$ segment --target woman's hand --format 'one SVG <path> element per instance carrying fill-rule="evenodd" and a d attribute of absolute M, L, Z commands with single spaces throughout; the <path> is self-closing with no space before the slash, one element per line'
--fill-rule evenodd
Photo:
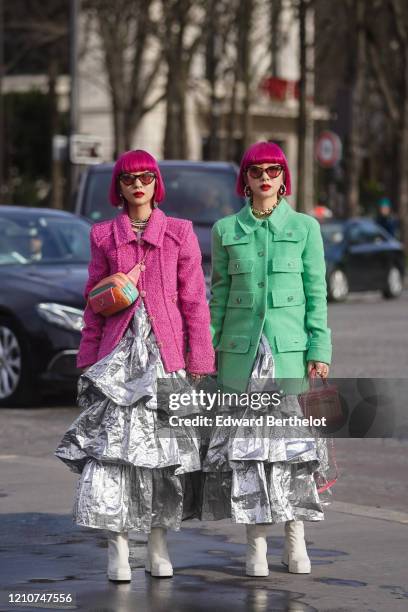
<path fill-rule="evenodd" d="M 319 375 L 323 379 L 327 378 L 329 373 L 329 365 L 323 362 L 313 361 L 309 361 L 308 364 L 308 376 L 310 376 L 312 372 L 313 374 L 314 375 Z M 314 374 L 312 371 L 314 370 Z"/>

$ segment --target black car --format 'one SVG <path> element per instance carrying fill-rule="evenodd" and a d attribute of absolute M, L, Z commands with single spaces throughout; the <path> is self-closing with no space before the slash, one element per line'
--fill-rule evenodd
<path fill-rule="evenodd" d="M 236 164 L 226 162 L 174 161 L 165 160 L 158 163 L 166 187 L 166 197 L 160 206 L 167 215 L 191 220 L 198 238 L 203 258 L 203 267 L 208 281 L 211 253 L 211 227 L 219 218 L 238 212 L 245 202 L 244 198 L 237 195 L 235 189 L 238 171 Z M 76 201 L 75 212 L 93 222 L 113 218 L 118 211 L 107 201 L 114 163 L 106 163 L 89 167 L 82 175 Z"/>
<path fill-rule="evenodd" d="M 330 220 L 321 222 L 321 228 L 325 251 L 327 274 L 328 298 L 332 301 L 344 301 L 350 291 L 380 290 L 385 298 L 396 298 L 402 293 L 405 268 L 403 246 L 374 221 L 368 218 L 354 218 L 345 221 L 339 220 Z"/>
<path fill-rule="evenodd" d="M 0 297 L 0 405 L 9 405 L 25 403 L 33 398 L 33 391 L 39 387 L 45 390 L 69 388 L 73 389 L 79 374 L 76 364 L 76 356 L 79 344 L 85 303 L 83 293 L 88 275 L 88 265 L 90 257 L 89 236 L 91 224 L 70 213 L 46 209 L 11 206 L 0 206 L 0 281 L 2 289 Z"/>

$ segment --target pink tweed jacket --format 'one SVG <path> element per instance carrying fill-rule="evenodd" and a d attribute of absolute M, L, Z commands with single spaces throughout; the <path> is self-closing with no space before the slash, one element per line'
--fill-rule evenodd
<path fill-rule="evenodd" d="M 104 277 L 117 272 L 129 272 L 134 265 L 141 260 L 147 248 L 151 245 L 145 261 L 146 269 L 142 271 L 138 282 L 139 296 L 135 303 L 118 313 L 106 318 L 93 312 L 87 304 L 84 314 L 84 325 L 77 360 L 77 368 L 87 367 L 110 353 L 122 338 L 142 297 L 158 344 L 165 369 L 169 372 L 184 368 L 193 373 L 215 373 L 215 359 L 210 330 L 210 314 L 206 299 L 205 281 L 201 265 L 201 252 L 191 221 L 166 216 L 159 208 L 154 208 L 140 242 L 132 229 L 127 212 L 119 213 L 114 219 L 96 223 L 90 232 L 91 258 L 89 266 L 89 275 L 84 294 L 86 300 L 91 289 Z"/>

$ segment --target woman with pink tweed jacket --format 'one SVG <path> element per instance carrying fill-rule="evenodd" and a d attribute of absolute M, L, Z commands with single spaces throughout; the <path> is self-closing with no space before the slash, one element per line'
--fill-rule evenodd
<path fill-rule="evenodd" d="M 106 318 L 86 307 L 77 364 L 79 368 L 85 368 L 78 384 L 78 403 L 82 411 L 63 437 L 54 454 L 73 471 L 80 474 L 72 519 L 79 525 L 108 530 L 108 579 L 118 581 L 131 581 L 127 531 L 134 530 L 148 533 L 146 571 L 157 577 L 174 575 L 165 538 L 167 528 L 179 530 L 183 517 L 194 514 L 195 508 L 188 506 L 189 497 L 184 494 L 194 473 L 201 469 L 199 439 L 190 427 L 177 436 L 170 436 L 163 414 L 169 411 L 168 402 L 160 402 L 157 391 L 159 378 L 178 393 L 191 391 L 193 382 L 216 370 L 210 328 L 210 319 L 199 245 L 190 221 L 168 217 L 157 207 L 166 194 L 157 162 L 148 152 L 138 150 L 124 153 L 115 163 L 110 190 L 111 204 L 125 209 L 113 219 L 95 224 L 90 232 L 91 260 L 84 298 L 101 279 L 117 272 L 128 272 L 145 257 L 138 283 L 139 297 L 130 307 Z"/>

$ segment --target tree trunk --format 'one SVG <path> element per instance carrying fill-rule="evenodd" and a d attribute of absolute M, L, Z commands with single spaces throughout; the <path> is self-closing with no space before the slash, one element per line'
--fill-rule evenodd
<path fill-rule="evenodd" d="M 170 62 L 167 79 L 166 94 L 167 105 L 166 112 L 166 123 L 164 141 L 164 159 L 186 159 L 188 155 L 186 142 L 187 140 L 186 132 L 185 109 L 185 89 L 187 86 L 186 80 L 181 73 L 176 62 Z"/>
<path fill-rule="evenodd" d="M 233 85 L 231 90 L 230 103 L 230 107 L 229 112 L 227 117 L 226 128 L 226 150 L 225 155 L 227 160 L 235 160 L 235 146 L 234 137 L 235 133 L 236 113 L 237 93 L 238 77 L 237 70 L 236 66 L 234 70 Z"/>
<path fill-rule="evenodd" d="M 56 57 L 51 54 L 50 61 L 48 67 L 48 98 L 50 118 L 50 147 L 51 151 L 50 162 L 51 166 L 50 171 L 51 180 L 50 197 L 50 207 L 58 209 L 64 209 L 64 204 L 63 177 L 62 159 L 54 159 L 53 142 L 53 137 L 57 134 L 58 128 L 58 113 L 56 87 L 56 83 L 58 72 L 58 62 Z"/>
<path fill-rule="evenodd" d="M 252 17 L 254 6 L 253 0 L 241 0 L 238 11 L 238 61 L 240 80 L 243 87 L 243 98 L 241 101 L 241 123 L 242 145 L 244 150 L 249 146 L 251 137 L 251 129 L 250 125 L 251 121 L 250 113 L 251 99 L 251 43 Z"/>
<path fill-rule="evenodd" d="M 351 121 L 346 158 L 348 162 L 346 166 L 347 183 L 346 198 L 347 216 L 352 217 L 357 216 L 358 212 L 360 195 L 359 185 L 362 165 L 361 135 L 361 110 L 363 107 L 366 64 L 366 42 L 364 26 L 365 12 L 365 0 L 354 0 L 353 10 L 355 19 L 354 31 L 355 47 L 355 51 L 350 56 L 351 88 Z"/>
<path fill-rule="evenodd" d="M 188 158 L 186 122 L 186 98 L 191 61 L 199 42 L 200 38 L 196 38 L 187 49 L 185 43 L 185 35 L 186 27 L 189 22 L 189 11 L 192 3 L 181 0 L 176 0 L 170 5 L 163 0 L 162 4 L 163 10 L 163 15 L 166 20 L 166 31 L 164 43 L 164 53 L 167 64 L 166 100 L 167 104 L 166 113 L 166 123 L 164 139 L 164 159 L 184 159 Z"/>
<path fill-rule="evenodd" d="M 406 46 L 404 52 L 405 59 L 404 66 L 404 78 L 403 107 L 401 110 L 401 115 L 399 136 L 398 159 L 398 188 L 397 192 L 398 202 L 398 210 L 401 227 L 401 237 L 406 255 L 408 255 L 408 46 Z"/>
<path fill-rule="evenodd" d="M 163 97 L 159 96 L 146 107 L 146 100 L 159 72 L 162 57 L 160 51 L 153 59 L 149 53 L 150 47 L 150 38 L 154 29 L 151 14 L 151 0 L 134 0 L 130 4 L 122 0 L 118 1 L 115 14 L 112 10 L 112 3 L 105 0 L 91 0 L 88 6 L 97 12 L 97 20 L 110 92 L 112 115 L 114 146 L 114 158 L 124 151 L 131 149 L 135 132 L 144 115 L 155 107 Z"/>
<path fill-rule="evenodd" d="M 126 145 L 126 135 L 124 127 L 124 110 L 120 101 L 117 100 L 117 96 L 112 95 L 112 109 L 113 111 L 112 116 L 114 131 L 114 153 L 113 157 L 115 159 L 128 148 Z"/>
<path fill-rule="evenodd" d="M 221 34 L 217 31 L 218 19 L 218 11 L 217 13 L 218 0 L 211 0 L 208 5 L 206 29 L 207 36 L 205 56 L 206 66 L 206 77 L 210 86 L 210 99 L 208 119 L 208 124 L 209 130 L 207 159 L 211 160 L 215 160 L 219 159 L 219 133 L 220 113 L 219 102 L 216 91 L 217 83 L 217 70 L 219 63 L 219 59 L 217 51 L 217 37 Z"/>
<path fill-rule="evenodd" d="M 305 172 L 306 150 L 307 120 L 307 106 L 306 91 L 307 69 L 306 29 L 306 23 L 307 7 L 306 0 L 300 0 L 299 7 L 299 40 L 300 62 L 299 97 L 298 136 L 297 182 L 296 208 L 301 212 L 305 212 Z"/>
<path fill-rule="evenodd" d="M 282 0 L 270 0 L 270 21 L 271 41 L 270 46 L 271 64 L 271 76 L 275 77 L 279 76 L 278 54 L 280 45 L 280 25 L 279 23 L 282 10 Z"/>

